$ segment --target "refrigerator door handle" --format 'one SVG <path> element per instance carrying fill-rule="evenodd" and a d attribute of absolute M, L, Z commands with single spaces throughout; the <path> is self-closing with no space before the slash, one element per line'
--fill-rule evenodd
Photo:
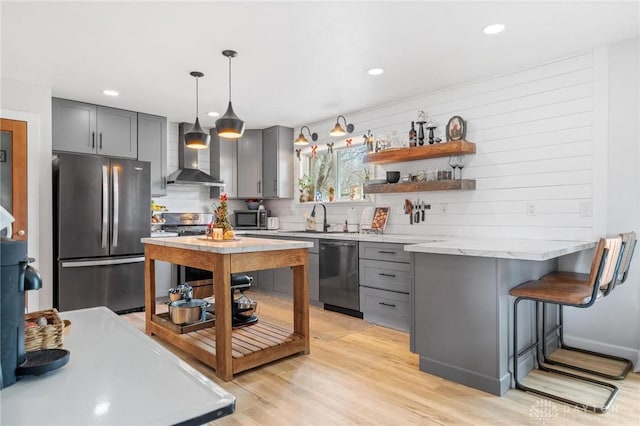
<path fill-rule="evenodd" d="M 116 248 L 118 244 L 119 220 L 119 183 L 118 166 L 113 166 L 113 195 L 114 199 L 113 204 L 114 208 L 113 217 L 113 229 L 112 246 Z"/>
<path fill-rule="evenodd" d="M 77 261 L 64 261 L 60 264 L 63 268 L 86 267 L 96 266 L 113 265 L 135 263 L 144 262 L 145 258 L 143 255 L 138 257 L 127 258 L 113 259 L 99 260 Z"/>
<path fill-rule="evenodd" d="M 102 176 L 103 180 L 102 185 L 102 242 L 101 244 L 102 248 L 107 248 L 108 221 L 108 208 L 109 198 L 108 175 L 108 170 L 106 165 L 102 165 Z"/>

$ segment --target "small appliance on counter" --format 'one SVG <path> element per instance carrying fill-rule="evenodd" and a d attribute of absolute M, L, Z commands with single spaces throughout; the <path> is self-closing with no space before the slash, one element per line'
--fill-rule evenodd
<path fill-rule="evenodd" d="M 35 260 L 27 257 L 27 242 L 23 241 L 3 239 L 0 243 L 0 328 L 1 332 L 0 357 L 0 389 L 7 387 L 15 383 L 18 376 L 42 374 L 65 365 L 69 359 L 69 352 L 62 349 L 49 349 L 26 352 L 25 347 L 25 309 L 24 302 L 26 290 L 39 290 L 42 286 L 42 281 L 38 272 L 27 264 Z"/>
<path fill-rule="evenodd" d="M 268 229 L 267 225 L 268 211 L 263 209 L 263 210 L 257 209 L 259 210 L 235 210 L 233 214 L 235 219 L 234 224 L 234 228 L 244 230 L 248 229 L 257 230 L 263 230 Z"/>
<path fill-rule="evenodd" d="M 277 217 L 268 217 L 267 220 L 267 229 L 270 230 L 275 230 L 279 229 L 279 218 Z"/>

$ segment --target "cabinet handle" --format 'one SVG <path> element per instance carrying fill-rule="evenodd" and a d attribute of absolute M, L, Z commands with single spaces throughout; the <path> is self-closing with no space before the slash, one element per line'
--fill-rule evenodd
<path fill-rule="evenodd" d="M 99 149 L 102 150 L 102 142 L 103 138 L 102 135 L 102 131 L 99 135 Z"/>
<path fill-rule="evenodd" d="M 396 253 L 397 252 L 389 251 L 383 251 L 379 250 L 378 253 L 381 254 L 391 254 L 395 255 Z"/>
<path fill-rule="evenodd" d="M 277 192 L 277 179 L 274 179 L 274 189 L 273 187 L 274 192 Z"/>
<path fill-rule="evenodd" d="M 396 275 L 395 274 L 379 273 L 380 276 L 391 277 L 396 278 Z"/>
<path fill-rule="evenodd" d="M 257 186 L 258 190 L 257 189 L 258 194 L 261 194 L 261 182 L 259 179 Z"/>
<path fill-rule="evenodd" d="M 390 307 L 394 307 L 395 309 L 396 305 L 395 304 L 391 304 L 383 302 L 379 302 L 379 305 L 387 306 Z"/>
<path fill-rule="evenodd" d="M 95 148 L 95 132 L 92 132 L 92 140 L 91 147 L 94 148 Z"/>

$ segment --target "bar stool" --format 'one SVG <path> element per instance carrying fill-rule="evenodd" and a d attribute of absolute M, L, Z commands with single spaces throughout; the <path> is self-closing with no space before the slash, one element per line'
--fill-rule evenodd
<path fill-rule="evenodd" d="M 557 332 L 559 347 L 557 348 L 574 352 L 578 352 L 620 362 L 624 365 L 621 372 L 616 375 L 610 374 L 600 371 L 586 368 L 550 359 L 546 349 L 546 345 L 542 344 L 542 356 L 543 362 L 552 365 L 560 366 L 595 375 L 613 380 L 624 380 L 633 367 L 633 362 L 625 358 L 588 350 L 567 345 L 564 341 L 563 324 L 563 306 L 559 304 L 557 324 L 550 330 L 546 332 L 546 303 L 543 304 L 542 329 L 542 335 L 546 342 L 547 335 Z M 603 297 L 609 296 L 614 288 L 626 281 L 631 260 L 632 259 L 637 241 L 635 232 L 629 232 L 620 234 L 622 241 L 622 248 L 620 252 L 620 264 L 618 273 L 616 277 L 608 287 L 603 291 Z M 573 282 L 584 285 L 588 282 L 589 274 L 561 271 L 557 271 L 544 276 L 541 279 L 545 281 L 556 282 Z"/>
<path fill-rule="evenodd" d="M 618 388 L 612 384 L 548 367 L 541 362 L 540 347 L 545 342 L 540 340 L 539 303 L 548 303 L 585 308 L 593 305 L 602 291 L 615 279 L 619 266 L 619 256 L 622 244 L 621 237 L 606 239 L 602 238 L 598 243 L 592 263 L 588 281 L 586 285 L 569 282 L 555 282 L 540 280 L 528 281 L 510 290 L 509 295 L 516 297 L 514 302 L 513 339 L 513 368 L 514 380 L 516 389 L 536 394 L 598 413 L 603 413 L 608 409 L 618 393 Z M 598 386 L 609 390 L 609 396 L 603 406 L 598 407 L 576 401 L 539 389 L 523 385 L 518 378 L 518 362 L 520 357 L 535 348 L 534 358 L 538 369 L 545 372 L 561 375 L 572 380 Z M 524 349 L 518 351 L 518 304 L 525 299 L 535 302 L 535 341 Z"/>

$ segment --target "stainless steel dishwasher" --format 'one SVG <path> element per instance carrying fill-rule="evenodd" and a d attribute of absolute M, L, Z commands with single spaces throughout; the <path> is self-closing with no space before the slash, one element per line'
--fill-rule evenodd
<path fill-rule="evenodd" d="M 358 254 L 358 242 L 345 240 L 320 240 L 319 269 L 319 298 L 326 310 L 330 310 L 362 318 L 359 305 Z"/>

